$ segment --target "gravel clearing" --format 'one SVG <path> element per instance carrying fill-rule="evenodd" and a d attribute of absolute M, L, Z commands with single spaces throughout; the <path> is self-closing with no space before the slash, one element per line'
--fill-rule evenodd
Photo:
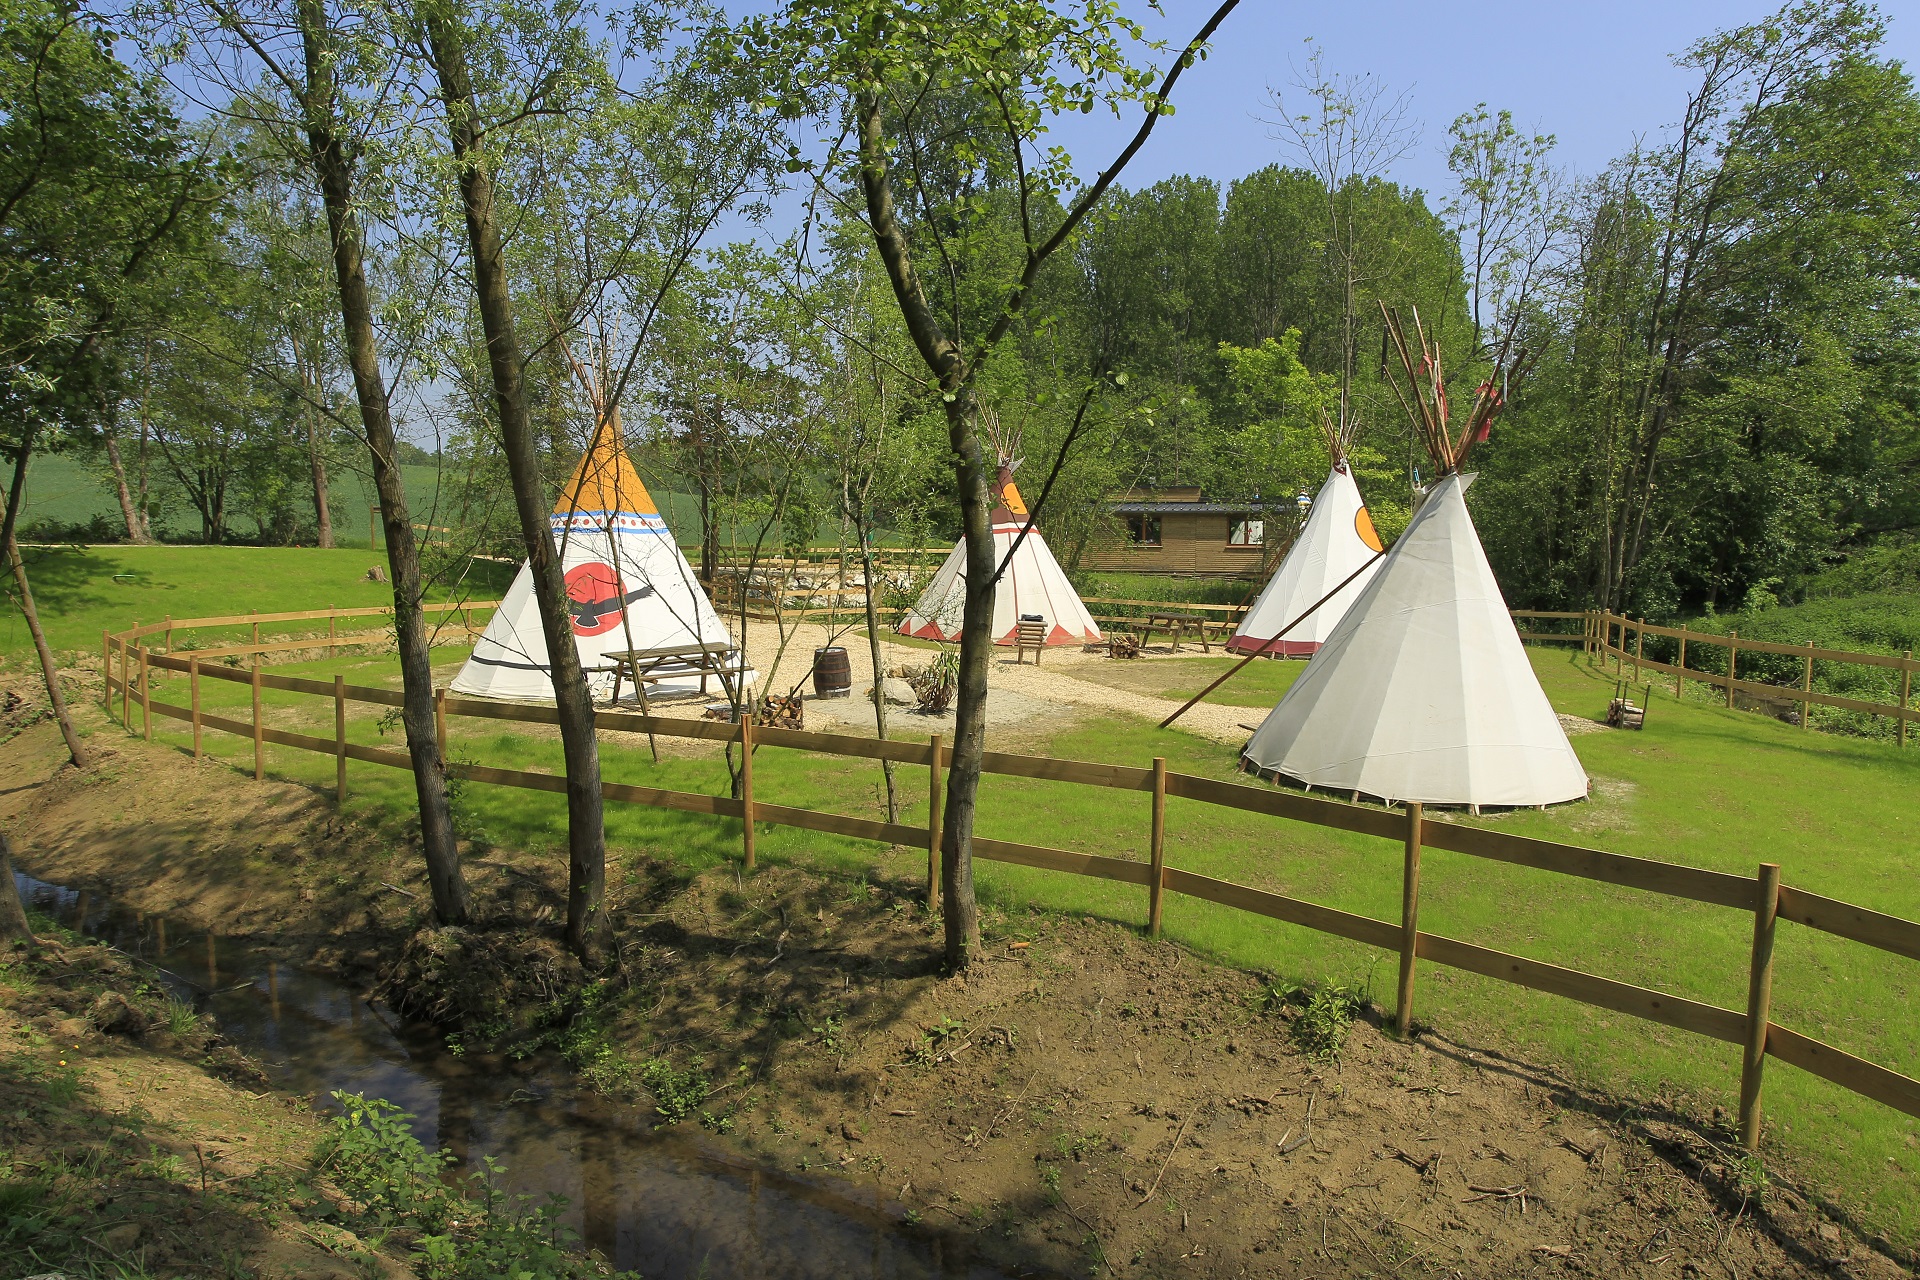
<path fill-rule="evenodd" d="M 875 723 L 865 696 L 872 683 L 872 668 L 866 636 L 809 623 L 789 626 L 783 653 L 778 629 L 771 622 L 750 625 L 746 648 L 767 689 L 781 695 L 797 687 L 807 694 L 806 714 L 809 729 L 872 735 Z M 1047 714 L 1124 713 L 1157 723 L 1179 707 L 1179 702 L 1075 678 L 1074 671 L 1118 661 L 1148 663 L 1176 655 L 1151 650 L 1139 659 L 1119 660 L 1065 646 L 1047 650 L 1039 664 L 1016 662 L 1012 649 L 996 647 L 991 665 L 988 728 L 1027 724 Z M 1176 728 L 1238 748 L 1265 713 L 1255 708 L 1202 704 L 1183 715 Z M 832 643 L 846 648 L 852 672 L 853 697 L 842 700 L 814 699 L 809 675 L 814 650 Z M 951 732 L 954 716 L 929 717 L 898 707 L 890 709 L 889 728 L 899 733 Z M 882 666 L 923 665 L 934 655 L 930 648 L 898 644 L 889 636 L 882 638 Z M 707 698 L 688 695 L 655 704 L 662 715 L 697 716 L 717 695 Z"/>

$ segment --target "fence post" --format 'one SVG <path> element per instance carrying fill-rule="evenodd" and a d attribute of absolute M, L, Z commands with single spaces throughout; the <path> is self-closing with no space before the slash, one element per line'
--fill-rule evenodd
<path fill-rule="evenodd" d="M 102 634 L 103 709 L 111 713 L 111 696 L 113 685 L 111 662 L 111 639 L 109 630 L 103 627 Z"/>
<path fill-rule="evenodd" d="M 927 904 L 930 913 L 939 907 L 940 896 L 940 862 L 943 837 L 943 735 L 935 733 L 931 738 L 927 882 Z"/>
<path fill-rule="evenodd" d="M 143 738 L 151 742 L 150 666 L 148 658 L 149 650 L 143 644 L 140 648 L 139 679 L 143 716 Z"/>
<path fill-rule="evenodd" d="M 1903 713 L 1906 711 L 1910 694 L 1911 678 L 1911 665 L 1902 667 L 1900 707 Z M 1905 743 L 1907 721 L 1904 713 L 1897 721 L 1897 746 L 1904 747 Z M 1912 651 L 1908 650 L 1902 656 L 1909 665 L 1912 660 Z"/>
<path fill-rule="evenodd" d="M 1734 683 L 1736 679 L 1738 644 L 1738 630 L 1731 632 L 1729 644 L 1729 667 L 1725 692 L 1725 704 L 1727 708 L 1732 708 L 1734 704 Z"/>
<path fill-rule="evenodd" d="M 743 714 L 739 727 L 742 752 L 741 778 L 742 784 L 743 854 L 745 867 L 752 870 L 755 865 L 755 839 L 753 825 L 753 778 L 752 769 L 753 759 L 752 724 L 750 715 Z"/>
<path fill-rule="evenodd" d="M 164 617 L 165 623 L 165 631 L 163 652 L 170 655 L 172 651 L 172 622 L 171 615 L 167 613 Z"/>
<path fill-rule="evenodd" d="M 1635 683 L 1641 682 L 1645 621 L 1643 616 L 1636 628 L 1636 641 L 1634 654 L 1635 662 Z"/>
<path fill-rule="evenodd" d="M 1680 701 L 1683 697 L 1682 686 L 1686 660 L 1687 631 L 1683 623 L 1680 629 L 1678 661 L 1676 665 L 1678 669 L 1675 674 L 1675 693 L 1676 701 Z"/>
<path fill-rule="evenodd" d="M 1808 653 L 1805 659 L 1802 690 L 1808 696 L 1802 698 L 1801 727 L 1805 729 L 1810 727 L 1811 711 L 1810 697 L 1813 668 L 1813 656 L 1814 642 L 1807 642 Z"/>
<path fill-rule="evenodd" d="M 200 692 L 199 664 L 197 655 L 190 655 L 189 662 L 190 692 L 190 708 L 193 742 L 193 755 L 196 760 L 200 759 L 202 754 L 201 736 L 202 732 Z"/>
<path fill-rule="evenodd" d="M 346 752 L 344 676 L 337 674 L 334 678 L 334 716 L 336 771 L 336 803 L 343 806 L 346 796 Z"/>
<path fill-rule="evenodd" d="M 1761 863 L 1757 874 L 1753 941 L 1751 955 L 1747 1026 L 1742 1072 L 1739 1118 L 1742 1144 L 1750 1151 L 1758 1148 L 1761 1119 L 1761 1099 L 1771 993 L 1772 959 L 1781 875 L 1779 864 Z"/>
<path fill-rule="evenodd" d="M 1400 962 L 1396 1019 L 1399 1035 L 1405 1040 L 1411 1033 L 1418 933 L 1419 884 L 1422 841 L 1423 804 L 1410 801 L 1405 806 L 1407 824 L 1404 856 Z"/>
<path fill-rule="evenodd" d="M 123 730 L 131 733 L 130 704 L 131 689 L 130 684 L 130 673 L 131 657 L 126 639 L 122 637 L 119 641 L 120 659 L 120 684 L 122 696 L 122 708 Z"/>
<path fill-rule="evenodd" d="M 337 606 L 329 604 L 329 624 L 328 647 L 330 656 L 337 643 L 336 630 Z"/>
<path fill-rule="evenodd" d="M 260 634 L 259 629 L 260 625 L 257 619 L 257 610 L 250 610 L 250 614 L 255 615 L 256 619 L 252 624 L 252 646 L 257 651 L 260 643 Z M 254 655 L 256 664 L 258 663 L 258 655 L 256 651 Z"/>
<path fill-rule="evenodd" d="M 437 750 L 444 766 L 447 756 L 447 724 L 445 707 L 446 687 L 441 687 L 434 690 L 435 728 Z"/>
<path fill-rule="evenodd" d="M 251 702 L 254 750 L 254 781 L 264 780 L 264 749 L 263 722 L 261 702 L 261 670 L 257 660 L 251 670 Z"/>
<path fill-rule="evenodd" d="M 1154 757 L 1152 770 L 1153 782 L 1151 822 L 1150 867 L 1149 936 L 1157 938 L 1160 934 L 1163 892 L 1165 816 L 1167 764 L 1165 757 Z"/>

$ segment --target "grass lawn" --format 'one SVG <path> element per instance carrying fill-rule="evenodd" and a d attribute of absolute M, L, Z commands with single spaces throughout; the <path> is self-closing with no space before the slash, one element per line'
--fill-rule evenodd
<path fill-rule="evenodd" d="M 1480 820 L 1505 830 L 1749 875 L 1762 860 L 1782 862 L 1788 883 L 1909 918 L 1920 918 L 1920 878 L 1914 875 L 1920 750 L 1805 731 L 1764 717 L 1656 693 L 1644 733 L 1583 733 L 1572 740 L 1596 785 L 1591 802 Z M 1430 850 L 1423 875 L 1423 925 L 1430 931 L 1741 1009 L 1752 920 L 1742 913 Z M 1595 1084 L 1734 1109 L 1738 1048 L 1431 965 L 1421 969 L 1418 1016 L 1452 1034 L 1483 1035 L 1542 1054 Z M 1920 1122 L 1773 1061 L 1767 1077 L 1768 1141 L 1862 1221 L 1909 1243 L 1920 1238 Z M 1170 863 L 1385 919 L 1397 918 L 1400 854 L 1397 844 L 1173 800 L 1168 813 Z M 1908 1074 L 1920 1073 L 1920 1028 L 1904 1013 L 1920 1002 L 1920 966 L 1788 923 L 1780 928 L 1774 994 L 1776 1020 Z M 1227 961 L 1294 981 L 1362 982 L 1390 1003 L 1393 956 L 1171 894 L 1165 910 L 1168 935 Z M 1035 780 L 989 777 L 983 785 L 982 835 L 1144 859 L 1148 798 Z M 991 744 L 1066 757 L 1139 764 L 1163 754 L 1175 770 L 1231 778 L 1232 749 L 1133 719 L 1099 717 Z M 757 795 L 764 801 L 869 816 L 882 814 L 882 779 L 876 763 L 766 749 L 756 764 Z M 737 823 L 613 804 L 607 830 L 617 860 L 642 853 L 696 870 L 738 855 Z M 1138 925 L 1146 913 L 1143 889 L 984 862 L 977 871 L 984 899 L 1005 908 L 1032 902 Z M 463 828 L 493 842 L 564 854 L 564 800 L 556 795 L 468 785 L 456 797 Z M 608 779 L 707 792 L 724 790 L 725 770 L 711 747 L 663 741 L 663 762 L 651 764 L 644 739 L 610 737 L 603 755 Z M 846 874 L 922 875 L 926 854 L 776 827 L 759 840 L 762 858 L 799 860 Z M 551 730 L 454 720 L 450 741 L 455 758 L 557 772 L 561 753 Z M 1614 685 L 1563 648 L 1529 650 L 1545 689 L 1562 712 L 1599 716 Z M 403 823 L 412 789 L 400 772 L 353 764 L 349 806 L 371 817 Z M 270 723 L 330 733 L 330 703 L 269 692 Z M 269 768 L 283 777 L 331 787 L 331 759 L 269 747 Z M 346 674 L 360 684 L 394 679 L 389 658 L 345 657 L 282 670 Z M 140 607 L 90 604 L 83 632 L 168 612 L 193 613 L 220 606 Z M 1138 665 L 1190 691 L 1225 660 L 1198 658 Z M 899 769 L 904 822 L 925 821 L 925 770 Z M 208 733 L 208 750 L 250 768 L 251 742 Z M 349 726 L 356 741 L 383 741 L 379 709 L 364 707 Z M 207 681 L 206 705 L 244 708 L 245 687 Z M 1262 661 L 1241 678 L 1291 679 L 1305 664 Z M 185 745 L 178 722 L 157 720 L 156 738 Z M 179 682 L 164 682 L 155 696 L 184 702 Z M 462 655 L 439 652 L 448 676 Z"/>
<path fill-rule="evenodd" d="M 76 651 L 98 654 L 102 629 L 118 630 L 167 617 L 207 617 L 249 612 L 291 612 L 317 608 L 391 605 L 393 597 L 389 584 L 364 580 L 369 566 L 386 564 L 385 553 L 352 548 L 332 550 L 222 546 L 67 546 L 23 549 L 40 616 L 56 655 Z M 477 560 L 467 562 L 465 581 L 430 592 L 431 598 L 498 598 L 510 583 L 515 567 Z M 14 595 L 9 590 L 0 609 L 0 659 L 31 662 L 31 641 Z M 311 634 L 311 623 L 262 628 L 264 633 Z M 232 642 L 245 637 L 238 631 L 202 637 L 203 643 Z"/>

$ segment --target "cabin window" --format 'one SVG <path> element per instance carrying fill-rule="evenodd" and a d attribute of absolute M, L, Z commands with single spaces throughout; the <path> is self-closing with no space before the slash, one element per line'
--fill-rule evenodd
<path fill-rule="evenodd" d="M 1264 521 L 1256 517 L 1232 518 L 1229 522 L 1228 547 L 1258 547 L 1264 543 Z"/>
<path fill-rule="evenodd" d="M 1162 542 L 1160 517 L 1156 515 L 1135 514 L 1127 516 L 1128 537 L 1131 544 L 1138 546 L 1160 546 Z"/>

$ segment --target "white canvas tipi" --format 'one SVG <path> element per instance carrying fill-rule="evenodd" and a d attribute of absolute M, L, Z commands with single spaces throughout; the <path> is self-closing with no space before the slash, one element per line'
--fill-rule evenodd
<path fill-rule="evenodd" d="M 1493 380 L 1480 388 L 1463 432 L 1454 440 L 1447 423 L 1438 354 L 1421 336 L 1426 359 L 1417 372 L 1402 340 L 1400 349 L 1418 407 L 1414 420 L 1443 474 L 1366 587 L 1242 751 L 1247 767 L 1309 785 L 1388 801 L 1471 806 L 1535 806 L 1580 799 L 1588 793 L 1587 777 L 1533 671 L 1464 503 L 1471 477 L 1457 472 L 1472 444 L 1483 438 L 1501 403 Z"/>
<path fill-rule="evenodd" d="M 1259 653 L 1275 657 L 1306 657 L 1318 650 L 1377 571 L 1381 544 L 1343 453 L 1337 449 L 1329 476 L 1314 500 L 1306 522 L 1282 562 L 1228 642 L 1230 652 Z M 1276 641 L 1275 636 L 1318 603 L 1319 607 Z M 1338 586 L 1338 594 L 1326 598 Z"/>
<path fill-rule="evenodd" d="M 605 653 L 729 641 L 729 633 L 693 573 L 626 454 L 615 419 L 603 421 L 555 506 L 550 529 L 562 556 L 574 636 L 584 667 L 605 667 Z M 525 562 L 451 688 L 456 693 L 519 700 L 552 700 L 551 670 L 529 566 Z M 654 693 L 699 689 L 699 675 L 663 668 Z M 609 691 L 612 674 L 589 672 L 596 697 Z"/>
<path fill-rule="evenodd" d="M 1047 645 L 1088 644 L 1101 640 L 1101 633 L 1036 527 L 1031 528 L 1023 539 L 1018 536 L 1032 521 L 1006 464 L 1002 463 L 994 487 L 996 505 L 991 515 L 995 562 L 1004 565 L 1010 552 L 1013 558 L 996 588 L 992 629 L 994 644 L 1013 645 L 1021 615 L 1038 615 L 1048 623 Z M 961 635 L 966 583 L 966 544 L 964 538 L 955 546 L 915 605 L 896 628 L 901 634 L 956 643 Z"/>

